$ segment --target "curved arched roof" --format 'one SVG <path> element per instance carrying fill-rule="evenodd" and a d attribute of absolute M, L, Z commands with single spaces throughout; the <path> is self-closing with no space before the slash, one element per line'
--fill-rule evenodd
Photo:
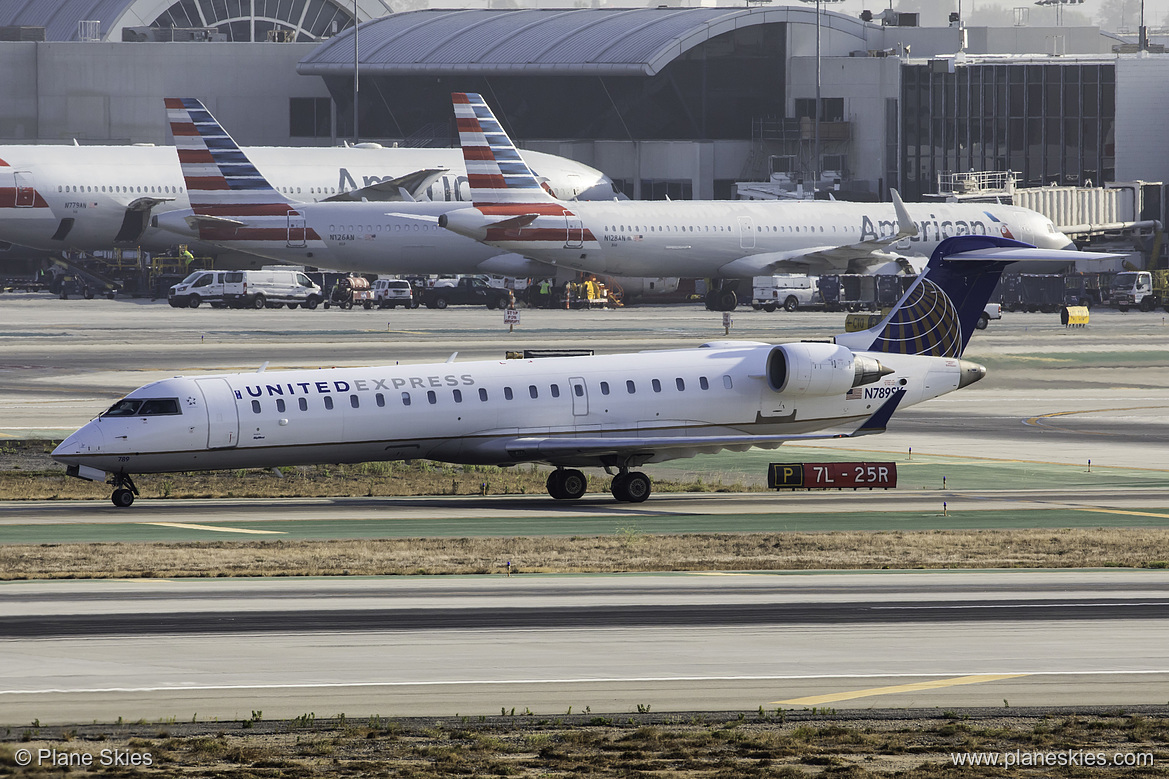
<path fill-rule="evenodd" d="M 1 0 L 0 5 L 0 26 L 22 26 L 45 27 L 47 41 L 79 41 L 79 21 L 99 21 L 102 40 L 121 41 L 122 27 L 151 26 L 176 0 Z M 390 11 L 388 0 L 357 0 L 358 18 L 364 20 L 378 17 Z M 350 10 L 354 5 L 354 0 L 329 0 L 334 4 Z"/>
<path fill-rule="evenodd" d="M 791 21 L 815 23 L 815 8 L 780 7 L 773 9 L 713 8 L 483 9 L 414 11 L 394 14 L 362 24 L 358 31 L 361 73 L 367 75 L 466 73 L 523 75 L 582 74 L 653 76 L 686 51 L 715 36 L 742 27 Z M 297 66 L 298 74 L 326 76 L 353 72 L 353 31 L 346 31 L 318 47 Z M 823 23 L 863 37 L 863 23 L 838 14 L 824 14 Z"/>

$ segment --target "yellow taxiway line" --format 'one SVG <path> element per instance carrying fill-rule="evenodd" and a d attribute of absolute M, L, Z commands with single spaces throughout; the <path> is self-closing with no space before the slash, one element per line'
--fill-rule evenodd
<path fill-rule="evenodd" d="M 921 682 L 814 696 L 774 702 L 770 705 L 818 705 L 865 697 L 918 691 L 989 682 L 1028 676 L 1030 674 L 983 674 Z"/>

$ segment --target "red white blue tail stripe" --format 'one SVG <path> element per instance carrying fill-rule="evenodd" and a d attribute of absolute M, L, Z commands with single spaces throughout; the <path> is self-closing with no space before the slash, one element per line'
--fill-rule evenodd
<path fill-rule="evenodd" d="M 290 214 L 297 215 L 295 206 L 267 182 L 236 143 L 197 98 L 166 98 L 165 103 L 192 209 L 196 215 L 243 221 L 245 226 L 200 222 L 199 236 L 207 240 L 230 241 L 277 241 L 283 244 L 289 242 Z M 305 237 L 316 237 L 311 230 Z"/>
<path fill-rule="evenodd" d="M 554 201 L 544 190 L 482 97 L 475 93 L 453 93 L 452 98 L 472 199 L 476 203 L 540 203 Z"/>

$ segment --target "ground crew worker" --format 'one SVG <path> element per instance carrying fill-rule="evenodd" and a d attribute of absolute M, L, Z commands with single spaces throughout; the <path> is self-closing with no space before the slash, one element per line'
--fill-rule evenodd
<path fill-rule="evenodd" d="M 189 268 L 189 266 L 194 259 L 194 255 L 190 251 L 187 245 L 180 245 L 179 255 L 183 260 L 185 266 Z"/>

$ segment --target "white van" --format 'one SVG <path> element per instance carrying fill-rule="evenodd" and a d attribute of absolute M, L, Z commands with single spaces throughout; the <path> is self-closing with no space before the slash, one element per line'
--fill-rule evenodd
<path fill-rule="evenodd" d="M 822 304 L 818 287 L 818 277 L 801 274 L 781 274 L 770 276 L 758 276 L 753 278 L 752 307 L 756 310 L 774 311 L 781 307 L 790 312 L 798 309 Z"/>
<path fill-rule="evenodd" d="M 321 288 L 301 271 L 284 269 L 264 268 L 260 270 L 234 271 L 195 271 L 181 282 L 170 288 L 168 297 L 171 306 L 195 308 L 205 302 L 214 307 L 247 307 L 259 309 L 286 305 L 290 308 L 300 307 L 315 309 L 324 299 Z"/>

